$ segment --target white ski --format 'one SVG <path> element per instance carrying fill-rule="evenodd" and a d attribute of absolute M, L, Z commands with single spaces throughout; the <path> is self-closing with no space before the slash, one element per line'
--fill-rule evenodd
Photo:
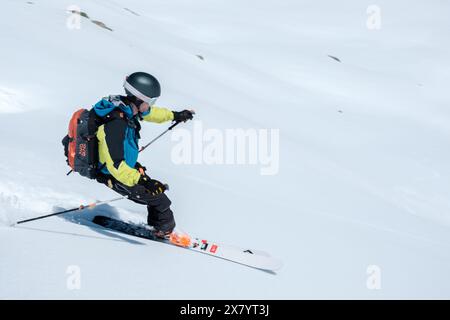
<path fill-rule="evenodd" d="M 179 246 L 189 251 L 194 251 L 219 258 L 244 265 L 254 268 L 272 272 L 278 270 L 282 267 L 281 261 L 272 257 L 267 253 L 263 251 L 239 247 L 218 243 L 204 239 L 190 237 L 188 246 Z M 96 224 L 110 229 L 146 239 L 177 246 L 169 240 L 155 237 L 152 230 L 144 226 L 129 223 L 103 216 L 97 216 L 92 220 Z"/>

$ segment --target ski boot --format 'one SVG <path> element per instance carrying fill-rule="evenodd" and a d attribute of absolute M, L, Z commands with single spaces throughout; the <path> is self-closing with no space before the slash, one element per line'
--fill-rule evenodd
<path fill-rule="evenodd" d="M 156 230 L 152 232 L 158 238 L 170 241 L 172 244 L 183 247 L 187 247 L 191 244 L 191 240 L 189 236 L 186 233 L 174 231 L 170 232 L 164 232 L 160 230 Z"/>
<path fill-rule="evenodd" d="M 158 230 L 154 229 L 153 231 L 153 235 L 161 239 L 170 240 L 170 236 L 172 232 L 171 231 L 167 231 L 165 232 L 161 230 Z"/>

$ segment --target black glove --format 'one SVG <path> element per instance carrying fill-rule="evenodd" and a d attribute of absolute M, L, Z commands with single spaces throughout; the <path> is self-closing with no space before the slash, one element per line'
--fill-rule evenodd
<path fill-rule="evenodd" d="M 166 190 L 168 190 L 168 185 L 164 184 L 157 180 L 152 179 L 146 175 L 144 175 L 139 179 L 138 184 L 144 187 L 145 187 L 146 191 L 147 192 L 153 195 L 157 195 L 162 193 Z"/>
<path fill-rule="evenodd" d="M 178 112 L 176 111 L 172 111 L 174 116 L 174 121 L 179 122 L 185 122 L 188 120 L 192 120 L 193 118 L 193 112 L 189 110 L 185 110 Z"/>
<path fill-rule="evenodd" d="M 140 173 L 141 175 L 145 175 L 146 170 L 147 170 L 145 166 L 143 166 L 138 162 L 136 162 L 135 166 L 135 170 L 136 168 Z"/>

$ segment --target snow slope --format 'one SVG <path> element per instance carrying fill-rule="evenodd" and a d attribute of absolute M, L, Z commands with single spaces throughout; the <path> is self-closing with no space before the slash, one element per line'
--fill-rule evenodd
<path fill-rule="evenodd" d="M 88 18 L 70 14 L 72 2 L 43 0 L 24 1 L 6 0 L 0 4 L 5 13 L 0 21 L 0 136 L 0 298 L 229 299 L 371 298 L 450 298 L 450 199 L 448 195 L 450 184 L 450 117 L 447 87 L 450 80 L 448 1 L 376 1 L 381 11 L 381 30 L 371 30 L 366 27 L 368 1 L 182 0 L 162 1 L 110 0 L 78 0 L 76 4 Z M 97 212 L 137 222 L 146 221 L 146 208 L 125 200 L 80 213 L 50 218 L 12 227 L 11 222 L 117 196 L 111 190 L 77 175 L 66 176 L 67 168 L 60 143 L 73 110 L 91 105 L 107 94 L 120 94 L 124 75 L 139 70 L 150 72 L 162 82 L 162 95 L 157 104 L 173 109 L 194 108 L 203 128 L 280 129 L 279 173 L 261 176 L 259 165 L 177 165 L 170 159 L 175 142 L 167 135 L 139 156 L 154 177 L 170 184 L 169 194 L 179 227 L 193 234 L 230 244 L 246 245 L 267 251 L 283 260 L 284 268 L 274 275 L 95 227 L 90 220 Z M 367 285 L 371 265 L 379 266 L 381 289 L 371 291 Z M 143 143 L 162 132 L 168 125 L 143 124 Z M 70 290 L 72 265 L 80 271 L 80 289 Z M 193 133 L 196 124 L 191 122 L 182 127 Z M 67 28 L 78 19 L 81 29 Z"/>

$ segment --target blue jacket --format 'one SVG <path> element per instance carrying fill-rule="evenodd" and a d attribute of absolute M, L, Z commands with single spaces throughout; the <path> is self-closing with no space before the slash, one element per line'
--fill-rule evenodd
<path fill-rule="evenodd" d="M 100 126 L 97 132 L 97 138 L 99 142 L 99 156 L 100 166 L 106 163 L 102 170 L 102 173 L 111 175 L 119 181 L 128 186 L 133 186 L 139 181 L 140 175 L 139 171 L 135 168 L 138 157 L 139 149 L 139 141 L 140 137 L 139 132 L 141 128 L 138 117 L 134 116 L 131 106 L 127 103 L 127 98 L 122 96 L 109 96 L 96 103 L 93 107 L 97 114 L 105 119 L 106 123 Z M 169 109 L 152 106 L 148 112 L 142 114 L 143 120 L 158 123 L 173 120 L 173 113 Z"/>

